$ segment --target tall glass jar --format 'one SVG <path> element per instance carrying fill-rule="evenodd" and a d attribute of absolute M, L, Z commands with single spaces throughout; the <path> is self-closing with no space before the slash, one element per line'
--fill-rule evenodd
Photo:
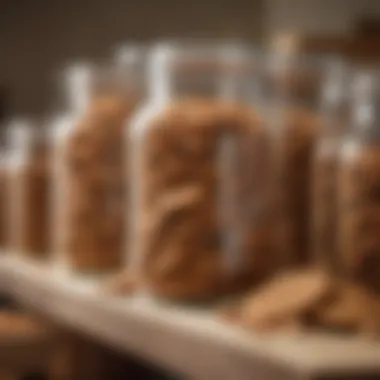
<path fill-rule="evenodd" d="M 302 265 L 310 261 L 310 203 L 312 160 L 314 147 L 320 124 L 320 117 L 318 107 L 322 80 L 324 72 L 324 62 L 316 58 L 284 53 L 274 53 L 269 56 L 269 60 L 265 76 L 267 77 L 268 101 L 267 118 L 271 127 L 276 153 L 276 201 L 277 224 L 275 239 L 277 243 L 277 262 L 280 267 L 298 265 Z"/>
<path fill-rule="evenodd" d="M 111 272 L 119 269 L 124 265 L 125 245 L 125 216 L 128 212 L 126 201 L 130 177 L 126 171 L 126 159 L 129 146 L 123 141 L 123 127 L 144 95 L 143 80 L 143 52 L 135 49 L 129 59 L 106 65 L 84 64 L 69 68 L 66 76 L 69 92 L 69 99 L 72 104 L 72 113 L 59 119 L 55 133 L 56 143 L 55 171 L 56 175 L 55 218 L 56 224 L 55 249 L 58 260 L 67 269 L 85 274 L 98 274 Z"/>
<path fill-rule="evenodd" d="M 254 106 L 257 99 L 257 77 L 252 75 L 254 58 L 251 52 L 235 45 L 184 43 L 160 43 L 152 49 L 150 57 L 150 97 L 131 122 L 131 137 L 134 143 L 131 161 L 133 174 L 132 203 L 135 207 L 131 221 L 132 229 L 130 270 L 136 274 L 144 290 L 160 298 L 181 301 L 201 301 L 239 290 L 251 285 L 268 275 L 272 264 L 271 249 L 272 240 L 270 204 L 270 143 L 267 129 Z"/>
<path fill-rule="evenodd" d="M 8 248 L 12 253 L 37 259 L 48 259 L 50 252 L 50 197 L 51 175 L 50 169 L 51 147 L 48 134 L 43 123 L 20 120 L 14 120 L 8 128 L 8 139 L 6 173 L 7 201 L 7 215 L 6 222 L 9 233 L 9 241 Z"/>
<path fill-rule="evenodd" d="M 380 224 L 380 130 L 379 126 L 380 116 L 380 78 L 379 73 L 359 73 L 355 78 L 353 96 L 353 127 L 350 135 L 346 138 L 340 151 L 338 167 L 338 234 L 339 264 L 343 276 L 359 281 L 372 291 L 379 293 L 380 289 L 380 236 L 379 232 Z"/>
<path fill-rule="evenodd" d="M 312 246 L 314 258 L 330 272 L 335 273 L 339 270 L 336 235 L 337 215 L 337 202 L 338 198 L 337 187 L 337 178 L 338 156 L 342 141 L 349 128 L 350 123 L 351 83 L 352 70 L 347 65 L 340 61 L 334 60 L 329 65 L 322 93 L 321 105 L 322 125 L 315 147 L 312 186 Z"/>
<path fill-rule="evenodd" d="M 5 145 L 3 141 L 1 141 L 0 146 L 0 250 L 4 252 L 7 250 L 8 243 L 7 234 L 7 195 L 8 197 L 7 190 L 7 169 L 6 154 L 6 150 Z"/>

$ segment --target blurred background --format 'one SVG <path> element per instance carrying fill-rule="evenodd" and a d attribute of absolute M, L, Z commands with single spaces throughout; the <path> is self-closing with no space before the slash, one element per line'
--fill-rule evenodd
<path fill-rule="evenodd" d="M 147 41 L 170 37 L 222 37 L 243 38 L 263 46 L 282 33 L 294 33 L 299 39 L 301 50 L 320 52 L 337 52 L 350 57 L 372 61 L 380 56 L 380 2 L 375 0 L 206 0 L 181 1 L 169 0 L 141 0 L 137 1 L 113 0 L 77 0 L 53 1 L 46 0 L 26 1 L 2 0 L 0 4 L 0 115 L 10 113 L 25 114 L 45 112 L 51 105 L 51 99 L 55 96 L 54 77 L 55 71 L 63 64 L 75 58 L 94 59 L 106 57 L 114 46 L 126 40 Z"/>

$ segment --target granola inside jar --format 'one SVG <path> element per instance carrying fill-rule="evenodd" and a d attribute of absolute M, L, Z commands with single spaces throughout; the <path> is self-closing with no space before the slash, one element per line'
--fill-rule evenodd
<path fill-rule="evenodd" d="M 303 265 L 311 261 L 310 246 L 310 206 L 311 182 L 314 149 L 321 123 L 319 111 L 317 105 L 320 95 L 323 70 L 323 63 L 314 58 L 276 53 L 269 56 L 270 61 L 266 72 L 268 92 L 268 103 L 267 118 L 271 127 L 276 153 L 276 175 L 277 181 L 275 198 L 277 219 L 276 237 L 277 243 L 277 261 L 279 267 L 298 265 Z"/>
<path fill-rule="evenodd" d="M 354 83 L 353 100 L 353 127 L 351 132 L 345 140 L 339 153 L 338 182 L 339 197 L 338 202 L 338 235 L 339 263 L 343 276 L 358 281 L 370 290 L 376 293 L 380 292 L 380 237 L 379 233 L 380 221 L 380 140 L 379 115 L 380 93 L 380 78 L 378 73 L 363 72 L 356 75 Z"/>
<path fill-rule="evenodd" d="M 143 288 L 150 293 L 161 298 L 179 301 L 202 301 L 243 289 L 261 280 L 270 272 L 272 265 L 273 221 L 271 211 L 271 149 L 268 131 L 252 101 L 256 77 L 249 74 L 251 53 L 235 46 L 198 44 L 186 46 L 168 43 L 155 46 L 151 53 L 151 96 L 133 119 L 130 136 L 134 142 L 132 161 L 133 178 L 132 202 L 135 207 L 132 220 L 134 228 L 132 254 L 130 264 L 131 270 L 137 272 Z"/>
<path fill-rule="evenodd" d="M 0 249 L 5 252 L 8 247 L 9 240 L 7 237 L 7 206 L 8 200 L 7 183 L 7 176 L 6 151 L 5 146 L 1 143 L 0 160 L 0 219 Z"/>
<path fill-rule="evenodd" d="M 338 199 L 337 184 L 338 159 L 342 141 L 349 129 L 350 119 L 350 98 L 351 70 L 347 65 L 340 61 L 333 61 L 328 70 L 322 94 L 321 110 L 322 118 L 322 126 L 315 147 L 313 164 L 312 191 L 312 244 L 313 256 L 317 262 L 330 272 L 337 274 L 339 270 L 339 264 L 337 246 L 337 203 Z"/>
<path fill-rule="evenodd" d="M 61 119 L 56 130 L 56 141 L 55 174 L 57 195 L 55 199 L 56 210 L 55 217 L 57 223 L 55 236 L 56 240 L 55 248 L 59 261 L 72 271 L 87 274 L 98 274 L 111 272 L 121 269 L 125 261 L 126 247 L 128 207 L 127 202 L 130 178 L 127 163 L 129 144 L 123 138 L 125 126 L 143 96 L 143 80 L 142 51 L 133 49 L 133 54 L 118 64 L 97 65 L 93 64 L 79 65 L 68 69 L 67 78 L 73 108 L 72 115 Z"/>
<path fill-rule="evenodd" d="M 5 222 L 9 235 L 8 248 L 12 253 L 37 259 L 47 259 L 50 255 L 50 213 L 51 205 L 50 200 L 51 178 L 50 164 L 51 154 L 51 145 L 45 123 L 32 122 L 27 120 L 15 120 L 8 126 L 8 142 L 6 162 L 6 177 L 5 181 L 7 202 L 7 214 Z"/>

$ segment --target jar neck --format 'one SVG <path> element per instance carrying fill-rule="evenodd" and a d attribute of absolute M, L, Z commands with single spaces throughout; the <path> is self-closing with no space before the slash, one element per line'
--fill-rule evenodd
<path fill-rule="evenodd" d="M 114 58 L 114 72 L 115 70 L 114 81 L 117 88 L 128 96 L 128 94 L 142 98 L 146 96 L 148 82 L 147 79 L 147 50 L 145 46 L 139 45 L 123 45 L 116 50 Z"/>
<path fill-rule="evenodd" d="M 360 138 L 369 141 L 380 143 L 380 76 L 376 73 L 361 73 L 356 76 L 354 84 L 353 95 L 353 122 L 356 134 Z"/>
<path fill-rule="evenodd" d="M 11 160 L 21 160 L 34 155 L 42 154 L 48 150 L 49 142 L 47 130 L 42 121 L 40 126 L 26 120 L 13 120 L 8 126 L 6 147 L 7 155 Z"/>
<path fill-rule="evenodd" d="M 343 62 L 335 60 L 330 62 L 326 70 L 325 75 L 324 83 L 322 87 L 320 105 L 320 111 L 324 121 L 322 129 L 323 128 L 325 134 L 333 136 L 340 136 L 350 129 L 351 119 L 352 119 L 351 102 L 351 88 L 352 72 Z"/>
<path fill-rule="evenodd" d="M 95 84 L 95 68 L 87 64 L 76 64 L 75 66 L 69 67 L 65 74 L 64 82 L 65 86 L 65 91 L 69 110 L 76 115 L 82 114 L 88 107 L 92 100 Z"/>
<path fill-rule="evenodd" d="M 27 121 L 19 119 L 21 120 L 12 120 L 8 126 L 7 133 L 7 151 L 12 154 L 16 152 L 25 151 L 24 152 L 28 150 L 33 140 L 31 128 L 30 124 Z"/>
<path fill-rule="evenodd" d="M 120 97 L 130 97 L 141 98 L 144 94 L 146 84 L 144 80 L 145 75 L 144 68 L 139 67 L 136 61 L 131 62 L 119 61 L 113 65 L 101 66 L 87 64 L 75 65 L 67 70 L 65 83 L 66 85 L 66 92 L 70 110 L 76 115 L 82 115 L 89 107 L 93 101 L 101 97 L 115 96 Z"/>
<path fill-rule="evenodd" d="M 165 102 L 169 99 L 193 98 L 222 99 L 230 100 L 255 98 L 258 91 L 256 84 L 252 56 L 238 47 L 213 47 L 208 49 L 201 47 L 189 49 L 175 48 L 163 45 L 154 48 L 150 60 L 149 70 L 150 80 L 150 97 L 159 102 Z"/>
<path fill-rule="evenodd" d="M 265 70 L 265 78 L 267 95 L 268 101 L 277 107 L 283 108 L 290 107 L 300 107 L 315 111 L 319 106 L 322 82 L 324 73 L 324 63 L 316 57 L 310 57 L 280 52 L 276 52 L 269 55 L 266 69 Z"/>
<path fill-rule="evenodd" d="M 209 59 L 193 57 L 185 57 L 169 49 L 162 48 L 161 50 L 157 50 L 153 58 L 150 70 L 151 80 L 150 96 L 154 99 L 160 101 L 165 101 L 172 98 L 185 98 L 189 97 L 216 98 L 220 97 L 220 85 L 219 81 L 220 75 L 218 71 L 219 68 L 214 56 Z"/>

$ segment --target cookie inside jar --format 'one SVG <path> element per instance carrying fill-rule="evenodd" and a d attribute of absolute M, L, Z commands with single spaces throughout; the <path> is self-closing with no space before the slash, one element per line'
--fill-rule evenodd
<path fill-rule="evenodd" d="M 321 119 L 319 109 L 319 103 L 321 87 L 325 66 L 325 61 L 314 58 L 276 52 L 269 56 L 269 63 L 264 75 L 267 79 L 268 97 L 268 117 L 277 156 L 276 167 L 276 212 L 278 216 L 277 223 L 277 249 L 279 266 L 285 266 L 304 265 L 312 260 L 310 249 L 310 228 L 311 222 L 310 203 L 312 184 L 313 157 L 316 141 L 321 125 Z"/>
<path fill-rule="evenodd" d="M 342 276 L 359 283 L 372 292 L 378 295 L 380 290 L 379 273 L 380 241 L 378 231 L 380 220 L 380 164 L 379 102 L 380 96 L 379 76 L 377 72 L 360 72 L 354 77 L 353 104 L 353 127 L 349 135 L 345 140 L 339 152 L 338 171 L 338 189 L 339 193 L 338 210 L 338 245 L 339 253 L 338 258 Z"/>
<path fill-rule="evenodd" d="M 257 110 L 247 100 L 246 88 L 240 92 L 239 80 L 243 68 L 247 71 L 250 55 L 243 55 L 231 65 L 221 53 L 227 46 L 188 46 L 166 45 L 153 48 L 151 60 L 159 78 L 152 83 L 152 93 L 161 95 L 152 98 L 137 117 L 131 127 L 137 142 L 136 153 L 133 158 L 139 178 L 136 182 L 135 205 L 136 244 L 133 253 L 135 257 L 134 265 L 139 274 L 144 288 L 155 296 L 176 301 L 203 301 L 241 290 L 263 279 L 272 269 L 273 216 L 271 212 L 272 192 L 271 147 L 268 131 Z M 162 48 L 168 53 L 166 62 L 162 62 Z M 256 78 L 244 71 L 245 79 L 252 81 Z M 226 96 L 226 75 L 229 87 L 232 91 Z M 161 92 L 155 91 L 158 84 Z M 162 84 L 162 77 L 168 81 Z"/>
<path fill-rule="evenodd" d="M 339 265 L 337 241 L 337 207 L 338 197 L 337 180 L 339 152 L 343 141 L 350 128 L 351 104 L 350 92 L 352 68 L 339 60 L 332 60 L 329 65 L 324 82 L 321 101 L 322 124 L 318 134 L 313 156 L 312 185 L 312 207 L 311 212 L 312 216 L 311 231 L 312 254 L 317 263 L 321 265 L 331 273 L 335 274 L 339 273 Z"/>
<path fill-rule="evenodd" d="M 6 148 L 3 142 L 0 145 L 1 149 L 0 156 L 0 208 L 1 212 L 0 223 L 0 248 L 4 251 L 8 248 L 9 240 L 7 237 L 8 231 L 7 232 L 8 226 L 8 218 L 7 213 L 8 197 L 9 195 L 7 189 L 7 180 L 6 157 Z"/>
<path fill-rule="evenodd" d="M 61 224 L 62 232 L 59 250 L 62 251 L 64 264 L 74 271 L 89 274 L 109 273 L 120 269 L 125 262 L 128 231 L 126 220 L 128 216 L 128 197 L 130 177 L 128 171 L 128 160 L 129 140 L 125 137 L 128 121 L 143 96 L 142 68 L 135 63 L 142 59 L 143 52 L 134 50 L 134 54 L 139 54 L 132 63 L 124 62 L 120 65 L 113 64 L 101 65 L 88 65 L 72 68 L 70 80 L 73 88 L 82 91 L 81 96 L 73 91 L 77 106 L 76 114 L 66 126 L 67 130 L 58 146 L 57 160 L 61 162 L 56 168 L 61 168 L 61 180 L 64 191 L 60 193 L 65 202 L 65 209 L 60 208 L 62 215 L 57 217 Z M 59 198 L 56 204 L 59 208 Z"/>
<path fill-rule="evenodd" d="M 51 244 L 50 235 L 50 217 L 51 205 L 50 201 L 51 183 L 52 178 L 50 169 L 51 149 L 50 137 L 46 126 L 46 120 L 24 120 L 18 119 L 10 123 L 8 130 L 8 142 L 6 159 L 4 184 L 6 189 L 5 194 L 7 200 L 5 224 L 8 248 L 15 254 L 26 256 L 36 259 L 47 259 L 50 255 Z"/>

